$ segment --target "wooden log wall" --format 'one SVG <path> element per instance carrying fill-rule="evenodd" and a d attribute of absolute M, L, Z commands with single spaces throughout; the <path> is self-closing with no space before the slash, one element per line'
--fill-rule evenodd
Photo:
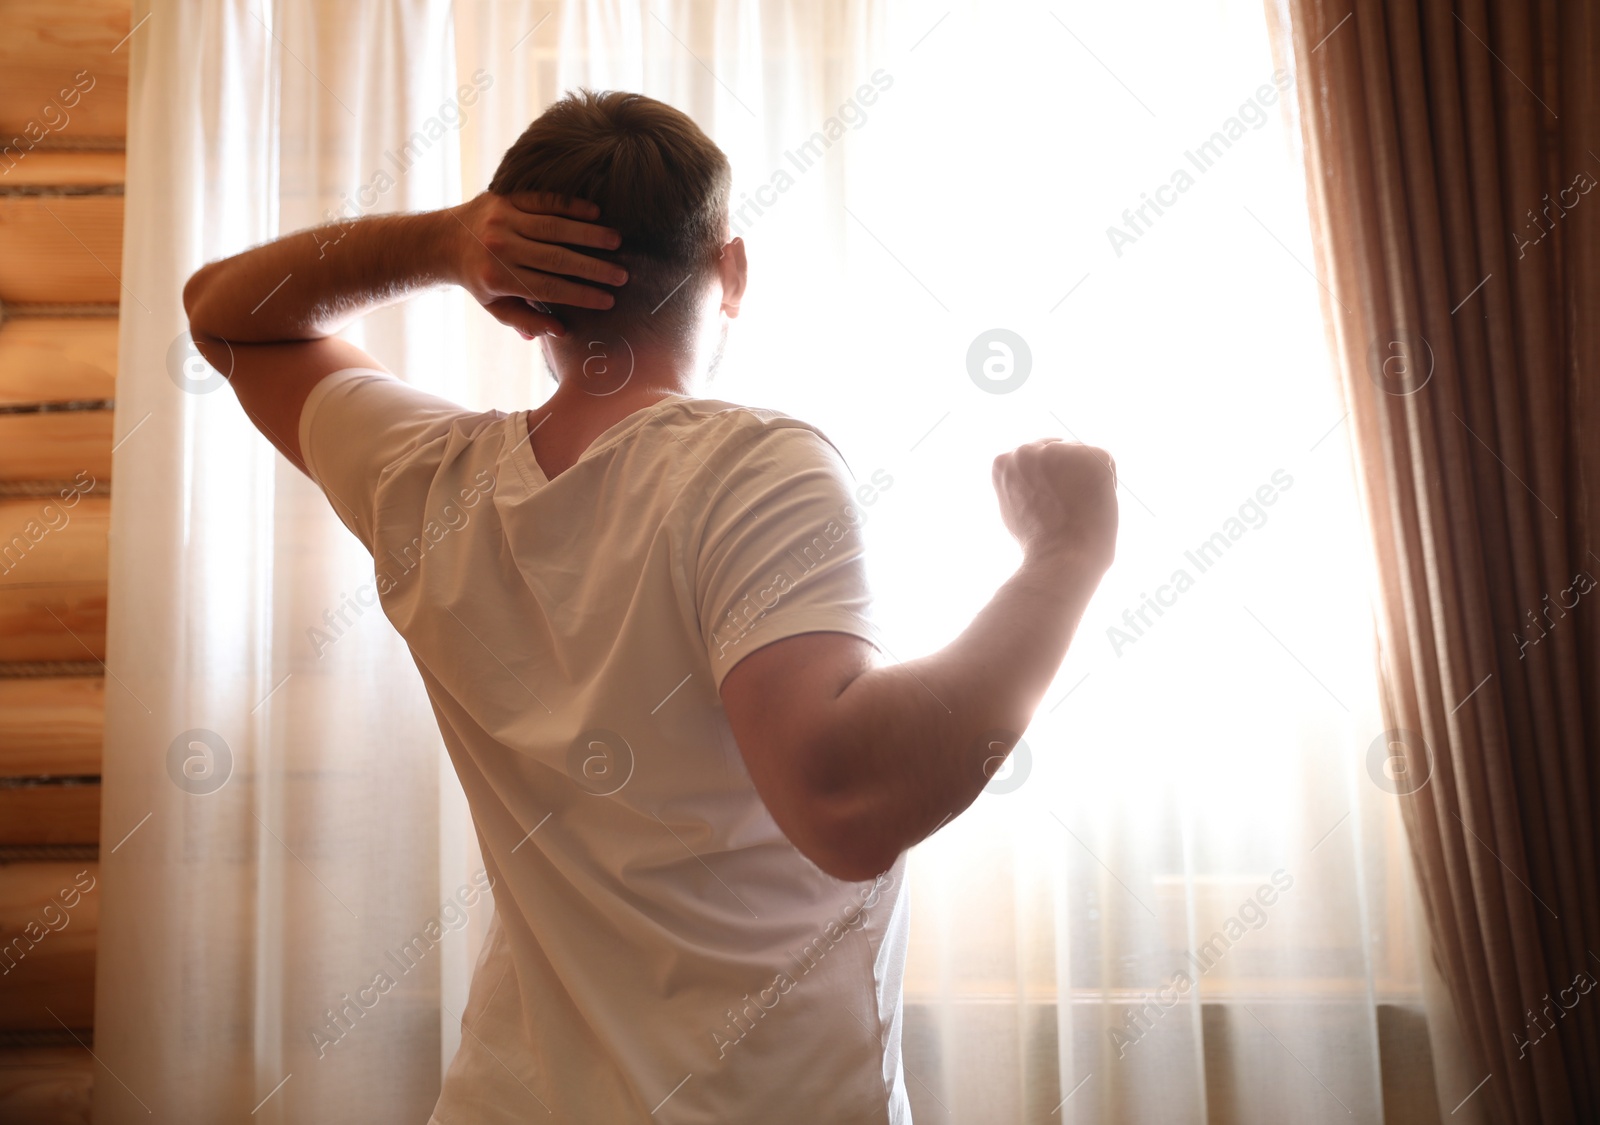
<path fill-rule="evenodd" d="M 122 238 L 129 43 L 134 34 L 129 0 L 3 0 L 0 4 L 0 1120 L 53 1125 L 87 1121 L 96 1067 L 92 1056 L 98 900 L 99 790 L 103 719 L 107 557 Z"/>

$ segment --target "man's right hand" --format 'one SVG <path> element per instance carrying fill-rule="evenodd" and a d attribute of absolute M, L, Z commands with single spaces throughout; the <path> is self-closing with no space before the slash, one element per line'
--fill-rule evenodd
<path fill-rule="evenodd" d="M 1004 522 L 1023 548 L 1025 558 L 1071 560 L 1104 572 L 1114 559 L 1118 519 L 1114 458 L 1101 448 L 1050 438 L 1029 443 L 994 459 L 993 478 Z"/>

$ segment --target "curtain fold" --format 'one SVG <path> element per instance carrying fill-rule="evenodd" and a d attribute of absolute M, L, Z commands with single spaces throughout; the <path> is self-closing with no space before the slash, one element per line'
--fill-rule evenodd
<path fill-rule="evenodd" d="M 1600 180 L 1595 146 L 1597 37 L 1593 8 L 1577 4 L 1392 3 L 1289 0 L 1291 51 L 1309 79 L 1301 85 L 1309 186 L 1365 499 L 1383 578 L 1381 629 L 1389 727 L 1409 732 L 1392 743 L 1409 779 L 1400 797 L 1437 957 L 1450 987 L 1482 1089 L 1456 1092 L 1481 1099 L 1496 1122 L 1579 1121 L 1600 1116 L 1600 1005 L 1578 1002 L 1600 974 L 1600 902 L 1596 845 L 1599 616 L 1587 600 L 1600 569 L 1594 550 L 1596 277 L 1600 216 L 1587 195 Z"/>

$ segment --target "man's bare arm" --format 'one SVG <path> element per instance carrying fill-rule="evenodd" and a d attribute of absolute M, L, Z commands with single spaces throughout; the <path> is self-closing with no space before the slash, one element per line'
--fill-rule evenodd
<path fill-rule="evenodd" d="M 777 823 L 799 849 L 828 873 L 849 881 L 870 878 L 975 800 L 1031 719 L 1065 655 L 1082 613 L 1113 556 L 1116 527 L 1114 467 L 1104 451 L 1057 441 L 1033 443 L 996 460 L 995 476 L 1005 520 L 1025 547 L 1023 564 L 956 640 L 935 654 L 899 665 L 879 665 L 867 641 L 839 633 L 808 634 L 766 645 L 741 661 L 724 679 L 722 700 L 754 783 Z"/>
<path fill-rule="evenodd" d="M 298 442 L 298 422 L 306 399 L 319 380 L 335 371 L 355 367 L 384 370 L 372 356 L 331 334 L 350 319 L 434 285 L 460 284 L 493 315 L 528 338 L 565 331 L 544 303 L 604 308 L 614 303 L 611 294 L 571 278 L 621 285 L 627 275 L 621 268 L 557 244 L 612 248 L 619 244 L 617 232 L 585 221 L 599 215 L 595 205 L 531 192 L 502 196 L 485 193 L 458 207 L 417 214 L 373 217 L 299 232 L 199 269 L 189 280 L 183 294 L 193 342 L 211 365 L 228 379 L 250 419 L 297 468 L 305 469 Z"/>
<path fill-rule="evenodd" d="M 314 340 L 330 335 L 350 319 L 429 287 L 459 283 L 488 307 L 507 297 L 505 304 L 489 309 L 496 314 L 528 300 L 602 309 L 614 303 L 611 294 L 560 275 L 621 285 L 627 273 L 613 264 L 572 251 L 555 243 L 612 248 L 620 243 L 615 231 L 584 221 L 598 216 L 598 208 L 584 201 L 563 201 L 537 192 L 501 197 L 486 193 L 461 206 L 423 213 L 369 217 L 298 232 L 203 267 L 190 278 L 183 294 L 193 333 L 237 343 L 269 343 Z M 516 322 L 531 334 L 561 331 L 560 321 L 532 311 Z"/>

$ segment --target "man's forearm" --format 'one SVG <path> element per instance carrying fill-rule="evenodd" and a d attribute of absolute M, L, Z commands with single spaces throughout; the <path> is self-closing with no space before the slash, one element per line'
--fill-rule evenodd
<path fill-rule="evenodd" d="M 1050 557 L 1027 560 L 956 640 L 935 654 L 905 663 L 873 668 L 851 682 L 837 700 L 836 720 L 829 728 L 841 734 L 833 746 L 837 791 L 847 808 L 844 818 L 864 850 L 885 864 L 974 802 L 1029 722 L 1056 674 L 1084 610 L 1101 577 L 1101 569 L 1070 558 Z"/>
<path fill-rule="evenodd" d="M 374 217 L 295 233 L 201 268 L 186 285 L 184 296 L 192 333 L 236 342 L 259 343 L 317 339 L 332 334 L 346 321 L 423 288 L 455 281 L 452 242 L 460 225 L 449 211 Z"/>

